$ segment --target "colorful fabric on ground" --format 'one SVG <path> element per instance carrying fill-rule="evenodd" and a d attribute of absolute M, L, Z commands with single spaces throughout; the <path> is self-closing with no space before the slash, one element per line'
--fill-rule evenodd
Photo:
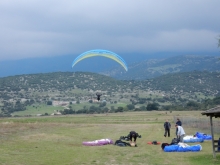
<path fill-rule="evenodd" d="M 165 146 L 164 151 L 167 152 L 198 152 L 202 150 L 202 146 L 200 144 L 196 145 L 190 146 L 184 143 L 178 143 L 178 145 L 175 145 Z"/>
<path fill-rule="evenodd" d="M 202 138 L 195 137 L 192 135 L 188 135 L 184 137 L 183 140 L 184 143 L 191 143 L 200 142 L 204 142 L 204 139 Z"/>
<path fill-rule="evenodd" d="M 195 135 L 197 136 L 195 137 L 202 138 L 205 140 L 212 140 L 212 136 L 204 133 L 198 132 L 197 131 Z"/>
<path fill-rule="evenodd" d="M 101 140 L 97 140 L 84 142 L 82 144 L 86 146 L 98 146 L 110 144 L 113 144 L 113 141 L 110 139 L 99 139 Z"/>

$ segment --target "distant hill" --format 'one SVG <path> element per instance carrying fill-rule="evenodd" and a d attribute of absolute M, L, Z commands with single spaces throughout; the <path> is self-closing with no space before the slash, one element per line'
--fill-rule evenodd
<path fill-rule="evenodd" d="M 79 55 L 62 55 L 64 56 L 42 57 L 36 58 L 32 58 L 16 60 L 0 61 L 0 77 L 15 76 L 15 75 L 30 74 L 46 73 L 55 72 L 74 72 L 78 71 L 83 72 L 92 72 L 97 73 L 104 72 L 110 70 L 114 70 L 114 68 L 121 68 L 121 67 L 118 63 L 113 60 L 109 59 L 110 58 L 98 57 L 88 58 L 81 61 L 76 65 L 72 68 L 72 64 L 73 60 Z M 124 54 L 120 54 L 120 55 L 127 63 L 129 65 L 135 62 L 139 62 L 144 60 L 151 59 L 156 57 L 156 59 L 162 59 L 166 57 L 169 57 L 169 55 L 160 54 L 154 55 L 155 54 L 149 55 L 137 53 L 126 53 Z"/>
<path fill-rule="evenodd" d="M 124 58 L 128 65 L 128 70 L 127 72 L 116 62 L 107 58 L 101 57 L 95 57 L 86 59 L 82 61 L 72 68 L 72 62 L 78 55 L 70 55 L 50 57 L 33 58 L 20 60 L 0 61 L 0 77 L 12 76 L 26 74 L 50 73 L 55 72 L 74 72 L 78 71 L 83 72 L 90 72 L 97 73 L 112 77 L 117 79 L 126 80 L 141 80 L 153 78 L 170 73 L 186 72 L 195 71 L 220 71 L 220 62 L 219 57 L 215 56 L 199 56 L 191 55 L 177 56 L 161 54 L 151 55 L 142 54 L 131 53 L 129 54 L 120 55 Z"/>
<path fill-rule="evenodd" d="M 129 65 L 128 70 L 128 72 L 124 72 L 121 68 L 117 68 L 104 72 L 100 73 L 102 74 L 113 77 L 117 79 L 132 80 L 141 80 L 153 78 L 170 73 L 190 72 L 193 71 L 210 71 L 219 72 L 220 70 L 220 61 L 219 57 L 213 56 L 202 56 L 186 55 L 184 56 L 177 56 L 171 57 L 164 59 L 151 59 Z"/>
<path fill-rule="evenodd" d="M 162 109 L 165 106 L 176 105 L 182 108 L 188 104 L 188 101 L 201 102 L 209 98 L 212 98 L 220 95 L 220 72 L 198 71 L 194 71 L 190 72 L 186 72 L 167 74 L 155 78 L 143 80 L 118 80 L 111 77 L 99 74 L 87 72 L 59 72 L 35 74 L 27 74 L 0 78 L 0 114 L 10 114 L 17 111 L 25 111 L 27 106 L 34 106 L 34 104 L 45 104 L 54 101 L 64 101 L 68 102 L 77 101 L 82 102 L 81 108 L 83 107 L 83 103 L 88 103 L 89 100 L 97 96 L 95 94 L 98 90 L 103 94 L 102 96 L 109 105 L 109 106 L 117 106 L 116 103 L 127 105 L 131 104 L 144 109 L 143 107 L 150 103 L 157 103 Z"/>
<path fill-rule="evenodd" d="M 142 89 L 147 88 L 154 90 L 158 90 L 172 93 L 173 94 L 177 94 L 181 96 L 184 93 L 195 94 L 196 92 L 201 93 L 205 95 L 214 95 L 212 96 L 220 95 L 220 85 L 219 87 L 220 81 L 220 72 L 197 71 L 194 71 L 190 72 L 185 72 L 169 74 L 146 80 L 138 81 L 133 81 L 136 82 L 134 86 L 142 86 Z"/>
<path fill-rule="evenodd" d="M 184 92 L 189 93 L 198 92 L 205 93 L 209 95 L 215 95 L 219 94 L 220 90 L 220 72 L 196 71 L 191 72 L 171 73 L 154 78 L 150 79 L 142 80 L 118 80 L 111 77 L 95 73 L 85 72 L 56 72 L 50 73 L 32 74 L 12 76 L 0 78 L 0 90 L 1 94 L 6 94 L 11 96 L 11 98 L 16 97 L 11 95 L 12 93 L 27 91 L 27 92 L 34 91 L 42 92 L 45 91 L 67 91 L 73 89 L 77 89 L 97 91 L 98 90 L 110 92 L 116 91 L 120 91 L 122 89 L 129 90 L 133 89 L 140 90 L 158 90 L 173 93 L 180 92 Z"/>

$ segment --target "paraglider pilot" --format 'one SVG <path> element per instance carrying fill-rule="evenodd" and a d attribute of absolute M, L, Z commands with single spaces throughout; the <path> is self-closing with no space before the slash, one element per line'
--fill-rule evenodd
<path fill-rule="evenodd" d="M 96 93 L 97 99 L 99 102 L 100 100 L 100 96 L 103 94 L 99 93 Z"/>
<path fill-rule="evenodd" d="M 138 135 L 139 134 L 134 131 L 131 131 L 129 134 L 130 139 L 130 143 L 132 143 L 132 139 L 134 139 L 134 143 L 136 144 L 136 141 L 137 137 L 142 137 Z"/>

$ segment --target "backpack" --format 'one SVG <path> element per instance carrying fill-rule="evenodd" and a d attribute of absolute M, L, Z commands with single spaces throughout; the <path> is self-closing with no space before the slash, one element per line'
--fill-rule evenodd
<path fill-rule="evenodd" d="M 169 146 L 171 144 L 166 143 L 162 143 L 161 147 L 164 151 L 165 146 Z"/>
<path fill-rule="evenodd" d="M 124 142 L 120 140 L 116 140 L 115 145 L 122 147 L 125 147 L 130 146 L 130 143 Z"/>
<path fill-rule="evenodd" d="M 170 145 L 174 145 L 178 144 L 180 140 L 177 138 L 173 138 Z"/>

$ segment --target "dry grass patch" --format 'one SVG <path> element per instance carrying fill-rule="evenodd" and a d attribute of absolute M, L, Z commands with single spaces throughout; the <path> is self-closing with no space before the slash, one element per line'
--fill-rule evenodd
<path fill-rule="evenodd" d="M 73 165 L 77 164 L 84 165 L 114 165 L 177 165 L 200 165 L 203 161 L 206 164 L 220 164 L 220 159 L 218 155 L 217 160 L 213 161 L 212 156 L 212 150 L 210 141 L 202 143 L 203 150 L 201 152 L 193 153 L 166 153 L 162 151 L 160 145 L 150 145 L 146 143 L 155 140 L 159 142 L 165 142 L 170 143 L 175 136 L 175 131 L 173 118 L 178 114 L 182 116 L 191 115 L 187 112 L 176 112 L 165 115 L 161 112 L 135 112 L 133 113 L 122 113 L 105 115 L 101 114 L 89 115 L 62 116 L 58 117 L 38 118 L 3 119 L 0 123 L 0 132 L 5 134 L 0 134 L 0 140 L 1 144 L 0 151 L 0 164 L 11 165 L 16 165 L 20 164 L 25 165 L 58 165 L 62 164 Z M 122 136 L 126 136 L 132 130 L 136 131 L 143 136 L 137 139 L 137 143 L 138 147 L 121 147 L 110 145 L 90 147 L 81 145 L 83 141 L 91 141 L 99 139 L 108 138 L 114 140 L 118 140 Z M 166 118 L 171 120 L 172 128 L 171 131 L 171 137 L 167 138 L 163 137 L 164 131 L 163 124 Z M 192 134 L 199 130 L 195 128 L 184 128 L 188 135 Z M 192 112 L 192 116 L 199 116 L 201 112 Z"/>

